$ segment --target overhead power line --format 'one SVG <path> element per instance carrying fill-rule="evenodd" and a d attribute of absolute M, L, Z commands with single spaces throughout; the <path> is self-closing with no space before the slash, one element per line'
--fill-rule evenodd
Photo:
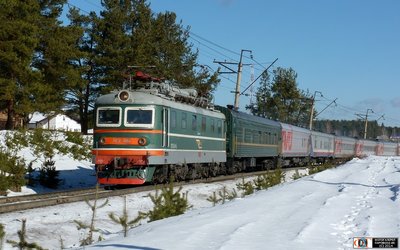
<path fill-rule="evenodd" d="M 189 31 L 189 34 L 194 36 L 213 45 L 220 48 L 233 54 L 241 56 L 240 55 L 240 53 L 236 52 L 222 46 L 217 44 L 217 43 L 211 41 L 196 34 L 191 31 Z"/>
<path fill-rule="evenodd" d="M 89 14 L 91 13 L 87 11 L 82 9 L 83 8 L 78 7 L 75 5 L 68 2 L 66 3 L 70 9 L 71 7 L 71 6 L 81 11 L 87 13 L 85 14 Z"/>
<path fill-rule="evenodd" d="M 239 94 L 242 95 L 243 95 L 245 91 L 246 92 L 260 77 L 261 77 L 264 72 L 268 71 L 268 69 L 279 59 L 277 57 L 262 73 L 243 91 L 241 91 L 243 92 Z"/>
<path fill-rule="evenodd" d="M 192 39 L 202 45 L 215 52 L 216 53 L 217 53 L 225 57 L 227 57 L 230 58 L 221 52 L 213 48 L 212 48 L 209 46 L 196 39 L 197 38 L 189 37 Z"/>

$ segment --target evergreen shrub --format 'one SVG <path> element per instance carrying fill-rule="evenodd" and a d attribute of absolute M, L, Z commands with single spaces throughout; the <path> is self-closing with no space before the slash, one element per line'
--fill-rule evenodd
<path fill-rule="evenodd" d="M 149 221 L 153 221 L 175 216 L 182 214 L 191 207 L 188 202 L 187 194 L 181 194 L 182 186 L 174 193 L 174 186 L 172 181 L 170 181 L 169 185 L 161 188 L 161 195 L 157 189 L 155 195 L 149 194 L 149 196 L 154 205 L 153 209 L 145 213 L 140 213 L 143 218 L 149 217 Z"/>

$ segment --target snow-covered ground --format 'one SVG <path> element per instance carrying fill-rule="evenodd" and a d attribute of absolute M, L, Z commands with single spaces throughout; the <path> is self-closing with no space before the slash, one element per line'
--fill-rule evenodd
<path fill-rule="evenodd" d="M 74 160 L 71 155 L 60 154 L 58 151 L 55 151 L 55 155 L 53 159 L 55 162 L 55 166 L 59 173 L 58 179 L 60 179 L 59 190 L 84 187 L 92 187 L 96 184 L 96 180 L 93 166 L 89 160 Z M 39 154 L 35 154 L 32 147 L 22 147 L 16 151 L 18 156 L 25 160 L 26 164 L 32 163 L 32 167 L 37 170 L 36 175 L 44 161 L 43 155 Z M 11 191 L 8 191 L 8 196 L 32 194 L 56 191 L 39 185 L 35 185 L 34 187 L 22 187 L 22 192 L 15 193 Z M 5 142 L 7 136 L 13 136 L 14 132 L 2 130 L 0 133 L 0 151 L 3 147 L 7 149 Z M 52 132 L 52 136 L 56 139 L 62 141 L 68 145 L 73 143 L 66 142 L 62 134 L 57 132 Z M 88 138 L 90 142 L 91 137 Z"/>
<path fill-rule="evenodd" d="M 232 189 L 238 181 L 203 185 L 198 184 L 185 187 L 183 191 L 189 191 L 189 201 L 193 208 L 183 215 L 141 225 L 130 230 L 127 239 L 123 237 L 120 226 L 113 223 L 107 216 L 111 212 L 121 215 L 124 202 L 123 196 L 110 199 L 107 206 L 97 211 L 96 226 L 105 240 L 95 245 L 81 249 L 297 249 L 353 249 L 353 237 L 367 236 L 372 237 L 400 237 L 400 157 L 383 157 L 371 156 L 364 159 L 354 159 L 342 166 L 296 180 L 287 182 L 266 190 L 213 207 L 207 199 L 213 192 L 226 186 L 228 190 Z M 5 225 L 8 239 L 17 239 L 16 231 L 20 229 L 22 219 L 26 218 L 28 241 L 36 242 L 48 249 L 60 249 L 61 239 L 65 247 L 79 247 L 79 240 L 85 236 L 83 231 L 78 231 L 73 219 L 88 223 L 91 215 L 90 208 L 83 202 L 38 209 L 0 215 L 0 222 Z M 139 211 L 145 211 L 151 208 L 152 204 L 146 193 L 137 193 L 127 196 L 127 201 L 130 218 L 135 217 Z M 5 245 L 5 249 L 10 249 L 10 245 Z"/>

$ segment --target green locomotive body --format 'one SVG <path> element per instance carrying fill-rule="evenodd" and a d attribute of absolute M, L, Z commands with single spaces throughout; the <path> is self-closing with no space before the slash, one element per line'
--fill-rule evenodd
<path fill-rule="evenodd" d="M 163 91 L 164 85 L 158 84 L 158 87 L 146 88 L 148 81 L 141 88 L 133 90 L 127 89 L 112 92 L 97 99 L 95 109 L 95 122 L 93 152 L 99 183 L 109 185 L 123 184 L 127 185 L 140 184 L 147 182 L 163 182 L 172 177 L 176 180 L 190 178 L 200 175 L 209 174 L 208 166 L 217 171 L 221 163 L 226 162 L 225 139 L 225 133 L 224 129 L 225 117 L 221 112 L 214 110 L 209 105 L 192 103 L 197 100 L 188 91 L 176 90 L 167 92 Z"/>

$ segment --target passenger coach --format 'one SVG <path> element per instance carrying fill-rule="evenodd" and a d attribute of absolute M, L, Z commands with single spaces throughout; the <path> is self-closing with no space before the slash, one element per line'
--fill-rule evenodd
<path fill-rule="evenodd" d="M 227 167 L 230 172 L 237 172 L 245 170 L 247 168 L 253 168 L 258 167 L 262 169 L 272 168 L 276 166 L 279 154 L 279 146 L 281 142 L 281 130 L 279 122 L 237 111 L 230 107 L 227 108 L 218 106 L 217 109 L 221 111 L 226 117 L 227 131 L 227 140 L 226 144 L 227 158 Z"/>

